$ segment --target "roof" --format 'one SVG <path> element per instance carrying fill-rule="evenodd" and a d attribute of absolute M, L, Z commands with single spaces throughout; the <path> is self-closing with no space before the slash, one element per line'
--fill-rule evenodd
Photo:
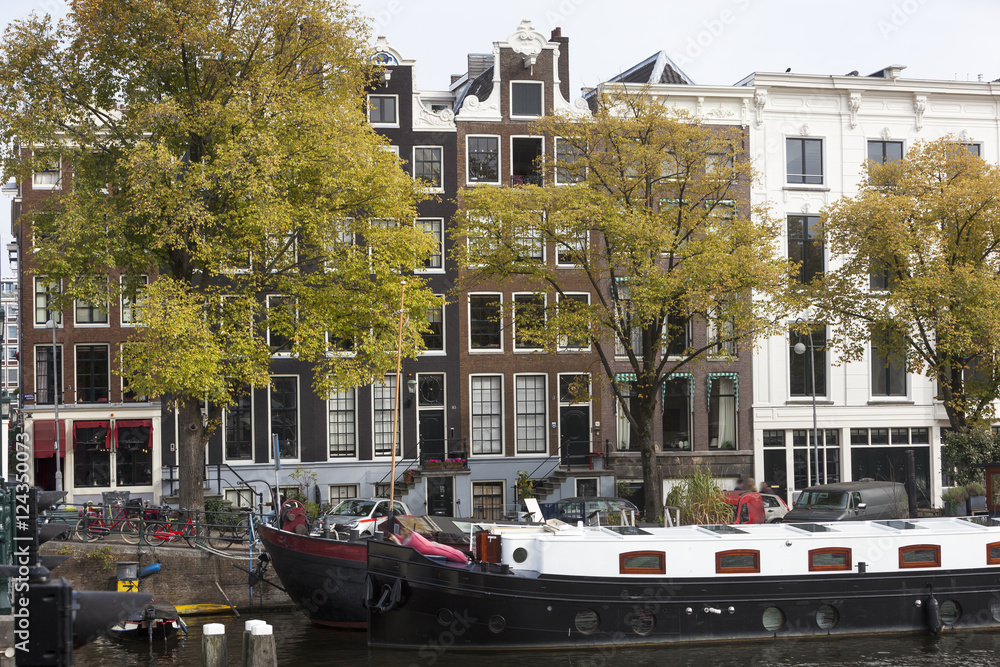
<path fill-rule="evenodd" d="M 625 71 L 610 79 L 606 83 L 672 84 L 681 84 L 694 85 L 693 81 L 670 59 L 666 52 L 661 50 Z"/>
<path fill-rule="evenodd" d="M 466 98 L 470 95 L 474 95 L 481 101 L 487 100 L 491 95 L 493 88 L 493 75 L 494 67 L 490 66 L 469 83 L 463 92 L 457 96 L 453 110 L 457 114 L 463 105 Z"/>

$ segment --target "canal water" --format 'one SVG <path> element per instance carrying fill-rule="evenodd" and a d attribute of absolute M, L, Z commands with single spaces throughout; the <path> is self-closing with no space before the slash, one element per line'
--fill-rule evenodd
<path fill-rule="evenodd" d="M 491 652 L 481 653 L 434 647 L 412 650 L 368 649 L 364 631 L 340 631 L 312 626 L 301 613 L 292 610 L 244 613 L 242 617 L 187 617 L 190 634 L 166 645 L 147 646 L 102 638 L 75 653 L 74 666 L 83 667 L 180 665 L 194 667 L 201 664 L 201 625 L 212 622 L 225 622 L 230 666 L 239 667 L 244 620 L 261 618 L 274 626 L 279 664 L 300 667 L 339 665 L 367 667 L 465 667 L 486 663 L 540 667 L 643 667 L 668 664 L 672 667 L 818 666 L 831 667 L 938 667 L 956 665 L 964 667 L 994 667 L 1000 663 L 1000 631 L 955 632 L 936 638 L 923 635 L 870 637 L 851 639 L 818 639 L 676 646 L 641 649 L 610 649 Z"/>

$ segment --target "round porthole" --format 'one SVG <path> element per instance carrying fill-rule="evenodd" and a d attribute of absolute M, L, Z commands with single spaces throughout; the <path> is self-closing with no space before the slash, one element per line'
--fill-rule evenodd
<path fill-rule="evenodd" d="M 494 615 L 489 618 L 488 625 L 489 628 L 493 633 L 498 634 L 504 630 L 506 623 L 505 618 L 499 615 Z"/>
<path fill-rule="evenodd" d="M 437 616 L 437 620 L 440 625 L 445 626 L 450 626 L 454 619 L 454 615 L 452 611 L 445 608 L 439 610 Z"/>
<path fill-rule="evenodd" d="M 514 550 L 513 554 L 513 558 L 515 562 L 519 563 L 523 563 L 527 559 L 528 553 L 526 549 L 522 547 L 519 547 Z"/>
<path fill-rule="evenodd" d="M 585 609 L 577 612 L 575 619 L 575 627 L 581 634 L 589 635 L 595 632 L 599 626 L 599 615 L 593 610 L 589 609 Z"/>
<path fill-rule="evenodd" d="M 653 613 L 647 610 L 641 609 L 630 613 L 630 624 L 632 629 L 637 635 L 644 636 L 649 635 L 653 630 L 655 626 L 655 617 Z"/>
<path fill-rule="evenodd" d="M 775 632 L 781 629 L 784 625 L 786 620 L 784 612 L 780 609 L 776 607 L 769 607 L 762 613 L 762 623 L 764 628 L 770 632 Z"/>
<path fill-rule="evenodd" d="M 940 614 L 943 624 L 949 626 L 953 625 L 958 621 L 961 616 L 961 607 L 955 600 L 946 600 L 940 604 Z"/>
<path fill-rule="evenodd" d="M 994 620 L 1000 623 L 1000 600 L 992 599 L 990 602 L 990 608 L 991 614 Z"/>
<path fill-rule="evenodd" d="M 816 611 L 816 620 L 818 627 L 824 630 L 829 630 L 835 627 L 839 620 L 839 615 L 837 609 L 829 605 L 823 605 Z"/>

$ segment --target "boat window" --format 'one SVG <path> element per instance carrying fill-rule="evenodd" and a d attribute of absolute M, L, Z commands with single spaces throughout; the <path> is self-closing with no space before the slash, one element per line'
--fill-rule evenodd
<path fill-rule="evenodd" d="M 729 550 L 716 553 L 716 573 L 760 573 L 760 553 L 756 550 Z"/>
<path fill-rule="evenodd" d="M 876 523 L 900 530 L 918 529 L 917 525 L 906 521 L 896 520 L 887 520 L 883 521 L 876 521 Z"/>
<path fill-rule="evenodd" d="M 698 525 L 699 528 L 718 534 L 746 534 L 746 531 L 727 524 L 718 524 L 716 525 Z"/>
<path fill-rule="evenodd" d="M 665 553 L 658 551 L 634 551 L 620 554 L 620 574 L 665 574 Z"/>
<path fill-rule="evenodd" d="M 899 568 L 905 568 L 940 567 L 941 563 L 940 549 L 940 545 L 928 545 L 912 545 L 899 548 Z"/>
<path fill-rule="evenodd" d="M 603 530 L 608 530 L 621 535 L 651 535 L 651 533 L 638 527 L 630 526 L 602 526 Z"/>
<path fill-rule="evenodd" d="M 598 628 L 600 624 L 600 619 L 597 613 L 591 609 L 584 609 L 577 613 L 575 619 L 575 626 L 577 630 L 583 634 L 588 635 L 593 634 Z"/>
<path fill-rule="evenodd" d="M 851 549 L 833 547 L 831 548 L 825 548 L 813 549 L 808 552 L 810 571 L 827 571 L 852 570 L 852 554 Z"/>
<path fill-rule="evenodd" d="M 1000 542 L 995 542 L 987 545 L 987 563 L 991 565 L 1000 565 Z"/>
<path fill-rule="evenodd" d="M 820 524 L 802 523 L 788 523 L 790 524 L 783 524 L 789 528 L 815 533 L 824 532 L 838 532 L 828 526 Z"/>

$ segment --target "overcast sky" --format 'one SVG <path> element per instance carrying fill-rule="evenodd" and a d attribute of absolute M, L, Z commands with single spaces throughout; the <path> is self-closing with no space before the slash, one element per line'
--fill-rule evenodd
<path fill-rule="evenodd" d="M 495 0 L 488 3 L 475 0 L 360 0 L 360 11 L 371 19 L 373 36 L 382 35 L 406 58 L 416 60 L 419 87 L 438 91 L 448 87 L 449 75 L 465 72 L 467 53 L 491 53 L 493 41 L 506 40 L 524 19 L 530 19 L 543 35 L 558 26 L 570 41 L 571 86 L 577 96 L 581 87 L 591 87 L 663 49 L 697 85 L 730 85 L 754 71 L 844 74 L 857 69 L 863 76 L 891 64 L 905 65 L 904 78 L 964 80 L 1000 79 L 1000 51 L 990 35 L 1000 24 L 1000 3 L 995 0 L 672 0 Z M 59 0 L 3 0 L 0 4 L 0 22 L 4 25 L 33 11 L 63 16 L 67 4 Z M 6 243 L 9 239 L 9 198 L 0 203 L 0 226 Z M 11 274 L 4 252 L 0 256 L 4 276 Z"/>

